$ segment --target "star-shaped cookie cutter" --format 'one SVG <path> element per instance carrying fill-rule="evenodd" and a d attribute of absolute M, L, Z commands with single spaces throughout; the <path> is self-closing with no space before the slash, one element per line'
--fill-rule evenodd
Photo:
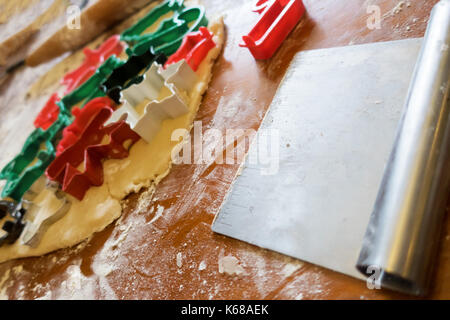
<path fill-rule="evenodd" d="M 289 34 L 295 27 L 305 12 L 305 8 L 302 0 L 259 0 L 256 5 L 253 11 L 262 15 L 248 35 L 243 36 L 243 43 L 239 46 L 248 48 L 256 60 L 263 60 L 271 58 Z"/>
<path fill-rule="evenodd" d="M 197 76 L 184 59 L 178 63 L 171 65 L 164 71 L 160 65 L 154 63 L 144 75 L 141 83 L 136 84 L 121 92 L 121 98 L 122 106 L 114 112 L 108 123 L 113 123 L 117 121 L 125 120 L 136 133 L 147 142 L 151 142 L 160 129 L 163 121 L 167 119 L 175 119 L 189 112 L 188 98 L 191 91 L 197 82 Z M 149 100 L 140 114 L 136 109 L 139 105 Z"/>

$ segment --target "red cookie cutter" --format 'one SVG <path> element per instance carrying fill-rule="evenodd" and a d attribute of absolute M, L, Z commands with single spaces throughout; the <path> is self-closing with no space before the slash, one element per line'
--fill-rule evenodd
<path fill-rule="evenodd" d="M 96 114 L 100 111 L 107 106 L 113 109 L 115 108 L 114 102 L 108 98 L 105 97 L 91 100 L 83 109 L 75 108 L 72 111 L 73 116 L 74 114 L 75 119 L 72 123 L 63 130 L 63 136 L 56 149 L 56 156 L 58 156 L 68 148 L 75 144 Z"/>
<path fill-rule="evenodd" d="M 216 45 L 213 40 L 213 35 L 208 29 L 204 27 L 200 27 L 199 31 L 190 33 L 186 35 L 179 49 L 171 56 L 169 58 L 165 65 L 165 67 L 178 62 L 184 59 L 195 72 L 201 63 L 205 58 L 210 50 L 216 47 Z"/>
<path fill-rule="evenodd" d="M 68 86 L 64 94 L 68 94 L 90 78 L 95 72 L 99 66 L 101 64 L 112 55 L 118 56 L 124 49 L 125 45 L 120 40 L 120 35 L 114 35 L 106 40 L 98 49 L 94 49 L 84 48 L 85 59 L 80 67 L 73 71 L 65 75 L 61 81 L 61 84 Z"/>
<path fill-rule="evenodd" d="M 128 148 L 140 139 L 139 135 L 133 131 L 125 121 L 121 121 L 105 126 L 103 125 L 110 117 L 114 111 L 111 106 L 111 102 L 106 98 L 96 98 L 86 105 L 77 116 L 84 118 L 84 113 L 91 115 L 91 118 L 84 130 L 77 141 L 59 155 L 55 159 L 46 170 L 46 175 L 50 180 L 59 182 L 62 186 L 62 190 L 81 201 L 84 197 L 88 189 L 92 186 L 101 186 L 103 183 L 103 167 L 102 160 L 107 158 L 118 159 L 126 158 L 129 155 Z M 84 172 L 81 172 L 76 168 L 84 162 Z M 105 137 L 109 139 L 106 144 L 101 144 Z M 124 147 L 124 142 L 130 142 L 128 146 Z"/>
<path fill-rule="evenodd" d="M 57 93 L 54 93 L 48 100 L 43 108 L 39 113 L 36 118 L 33 125 L 37 128 L 41 128 L 45 131 L 57 120 L 59 115 L 60 109 L 56 103 L 61 100 Z"/>
<path fill-rule="evenodd" d="M 256 4 L 254 11 L 262 15 L 248 35 L 243 36 L 244 43 L 239 45 L 242 47 L 247 47 L 253 55 L 255 59 L 262 60 L 271 58 L 289 34 L 299 22 L 305 11 L 305 8 L 302 0 L 259 0 Z"/>

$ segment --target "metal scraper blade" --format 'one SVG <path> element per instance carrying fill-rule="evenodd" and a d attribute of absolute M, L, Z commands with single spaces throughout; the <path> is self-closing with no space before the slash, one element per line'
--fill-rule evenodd
<path fill-rule="evenodd" d="M 276 174 L 262 175 L 264 164 L 246 164 L 241 174 L 236 180 L 227 199 L 213 223 L 212 231 L 269 249 L 361 279 L 362 275 L 355 268 L 362 243 L 388 158 L 391 151 L 409 85 L 420 49 L 422 39 L 403 40 L 301 52 L 294 58 L 265 118 L 259 132 L 279 132 L 279 169 Z"/>

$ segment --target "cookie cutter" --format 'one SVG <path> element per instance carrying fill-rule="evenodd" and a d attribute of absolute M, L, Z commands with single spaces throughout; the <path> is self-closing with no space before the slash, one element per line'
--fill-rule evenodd
<path fill-rule="evenodd" d="M 134 84 L 142 81 L 142 77 L 141 74 L 146 72 L 151 65 L 155 62 L 163 64 L 167 61 L 167 57 L 163 54 L 154 54 L 151 50 L 147 50 L 139 55 L 132 54 L 124 64 L 114 70 L 107 79 L 101 85 L 102 91 L 114 99 L 120 91 L 126 89 Z"/>
<path fill-rule="evenodd" d="M 23 206 L 26 210 L 23 219 L 25 225 L 22 234 L 22 243 L 34 248 L 38 246 L 42 238 L 47 231 L 49 227 L 65 216 L 71 207 L 71 203 L 60 189 L 58 184 L 48 181 L 43 175 L 25 194 L 22 200 Z M 54 211 L 49 214 L 44 219 L 40 219 L 40 216 L 42 208 L 35 203 L 36 198 L 44 191 L 50 192 L 59 204 Z"/>
<path fill-rule="evenodd" d="M 179 90 L 183 90 L 190 96 L 191 91 L 195 86 L 198 80 L 198 77 L 189 64 L 184 59 L 172 64 L 171 64 L 164 68 L 159 68 L 158 72 L 163 78 L 166 83 L 172 84 Z"/>
<path fill-rule="evenodd" d="M 78 87 L 92 76 L 100 65 L 108 58 L 113 55 L 118 56 L 122 53 L 125 47 L 121 41 L 119 35 L 113 35 L 102 43 L 98 49 L 84 48 L 83 52 L 85 56 L 83 63 L 76 69 L 68 73 L 62 78 L 61 83 L 66 86 L 66 90 L 64 94 L 68 94 Z"/>
<path fill-rule="evenodd" d="M 255 59 L 262 60 L 268 59 L 272 57 L 285 39 L 298 23 L 305 12 L 305 8 L 302 0 L 259 0 L 256 5 L 253 11 L 262 15 L 248 35 L 243 36 L 243 43 L 239 46 L 248 48 Z"/>
<path fill-rule="evenodd" d="M 45 105 L 34 120 L 34 124 L 35 128 L 40 128 L 46 130 L 56 121 L 59 115 L 60 109 L 56 102 L 60 102 L 60 98 L 57 93 L 53 93 L 47 101 Z"/>
<path fill-rule="evenodd" d="M 190 67 L 196 72 L 201 63 L 205 58 L 211 49 L 212 50 L 216 46 L 213 40 L 213 35 L 208 29 L 204 27 L 200 27 L 199 31 L 190 33 L 186 35 L 179 49 L 171 56 L 169 58 L 165 65 L 165 67 L 177 62 L 181 61 L 182 59 L 186 60 Z"/>
<path fill-rule="evenodd" d="M 153 25 L 162 17 L 167 14 L 171 12 L 175 13 L 180 11 L 185 8 L 184 4 L 184 0 L 169 0 L 164 2 L 157 6 L 135 24 L 129 28 L 124 31 L 120 36 L 121 40 L 125 41 L 131 44 L 134 44 L 142 40 L 142 33 L 148 28 Z"/>
<path fill-rule="evenodd" d="M 169 56 L 176 52 L 180 46 L 186 34 L 196 31 L 202 26 L 206 27 L 208 24 L 208 20 L 205 15 L 205 11 L 204 7 L 198 6 L 184 8 L 183 10 L 175 12 L 173 17 L 163 21 L 157 31 L 153 33 L 142 35 L 141 38 L 132 49 L 128 48 L 128 52 L 134 52 L 135 54 L 139 54 L 149 49 L 156 54 L 159 53 L 163 53 L 167 56 Z"/>
<path fill-rule="evenodd" d="M 129 148 L 141 138 L 132 130 L 125 121 L 120 121 L 109 125 L 105 125 L 106 120 L 111 116 L 113 110 L 108 104 L 104 104 L 103 108 L 98 109 L 93 114 L 93 118 L 75 143 L 60 154 L 49 166 L 46 171 L 46 175 L 50 180 L 58 182 L 62 185 L 62 190 L 81 201 L 84 197 L 88 189 L 92 186 L 101 186 L 103 183 L 103 169 L 102 160 L 107 158 L 120 159 L 127 157 L 129 153 Z M 89 108 L 95 108 L 95 99 L 83 108 L 80 112 L 90 112 Z M 82 172 L 76 168 L 84 163 L 84 171 Z M 107 144 L 102 144 L 103 139 L 107 137 Z M 127 147 L 123 146 L 127 143 Z"/>
<path fill-rule="evenodd" d="M 7 215 L 9 216 L 3 225 L 0 231 L 0 247 L 6 244 L 13 244 L 20 236 L 24 228 L 25 224 L 22 222 L 25 212 L 20 203 L 18 204 L 15 202 L 3 200 L 2 203 L 2 215 L 6 216 Z"/>
<path fill-rule="evenodd" d="M 0 179 L 7 180 L 2 192 L 2 197 L 9 197 L 19 202 L 24 194 L 44 172 L 53 159 L 55 154 L 54 144 L 62 130 L 66 126 L 71 123 L 71 118 L 61 113 L 56 121 L 46 130 L 38 128 L 33 131 L 27 139 L 20 153 L 1 170 L 0 175 Z"/>
<path fill-rule="evenodd" d="M 105 93 L 100 87 L 103 82 L 112 74 L 114 70 L 120 67 L 126 63 L 114 56 L 110 56 L 94 73 L 89 79 L 76 89 L 69 94 L 63 97 L 58 104 L 61 110 L 66 114 L 71 115 L 71 109 L 76 105 L 82 103 L 81 107 L 93 99 L 99 97 L 104 97 Z"/>
<path fill-rule="evenodd" d="M 77 142 L 80 137 L 91 120 L 99 110 L 103 109 L 105 105 L 110 107 L 114 109 L 115 105 L 111 99 L 104 97 L 99 97 L 88 102 L 83 109 L 77 108 L 72 109 L 72 113 L 75 117 L 74 121 L 64 129 L 62 134 L 62 138 L 59 142 L 56 148 L 56 156 L 59 156 L 66 149 L 70 147 Z"/>
<path fill-rule="evenodd" d="M 160 129 L 163 121 L 167 119 L 175 119 L 189 112 L 189 107 L 187 102 L 189 93 L 196 84 L 197 75 L 183 59 L 181 62 L 170 66 L 171 68 L 161 72 L 162 68 L 155 63 L 151 67 L 144 75 L 141 83 L 133 86 L 122 92 L 121 100 L 122 106 L 114 112 L 109 121 L 112 123 L 116 121 L 126 121 L 137 134 L 148 143 L 154 138 Z M 138 106 L 146 101 L 149 101 L 140 113 L 136 110 Z M 175 84 L 176 82 L 187 94 L 182 94 Z M 169 94 L 164 96 L 164 92 L 169 92 Z"/>

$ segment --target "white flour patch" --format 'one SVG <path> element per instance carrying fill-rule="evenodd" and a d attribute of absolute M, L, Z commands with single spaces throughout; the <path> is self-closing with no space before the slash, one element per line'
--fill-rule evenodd
<path fill-rule="evenodd" d="M 181 252 L 177 254 L 176 259 L 176 263 L 178 268 L 181 268 L 182 266 L 182 254 Z"/>
<path fill-rule="evenodd" d="M 223 274 L 224 273 L 230 275 L 240 275 L 245 274 L 245 270 L 240 264 L 239 260 L 235 257 L 231 255 L 227 255 L 229 256 L 221 257 L 219 258 L 218 263 L 219 273 Z"/>
<path fill-rule="evenodd" d="M 297 262 L 293 263 L 287 263 L 284 267 L 281 272 L 284 277 L 289 277 L 293 274 L 303 266 L 303 263 L 301 262 Z"/>
<path fill-rule="evenodd" d="M 50 291 L 46 291 L 44 295 L 37 298 L 34 300 L 51 300 L 52 296 L 52 292 Z"/>
<path fill-rule="evenodd" d="M 60 300 L 83 300 L 106 299 L 110 300 L 113 299 L 118 299 L 110 286 L 106 278 L 102 276 L 88 278 L 83 275 L 78 264 L 75 264 L 68 267 L 66 271 L 67 277 L 61 284 L 59 289 L 55 293 L 55 299 Z M 44 296 L 48 296 L 48 292 Z"/>
<path fill-rule="evenodd" d="M 303 293 L 301 293 L 299 294 L 295 297 L 295 300 L 303 300 Z"/>
<path fill-rule="evenodd" d="M 158 204 L 157 209 L 155 215 L 151 221 L 150 220 L 150 224 L 154 223 L 156 221 L 161 217 L 163 213 L 165 208 L 163 206 L 159 205 Z"/>
<path fill-rule="evenodd" d="M 198 270 L 201 271 L 205 270 L 207 266 L 205 262 L 203 261 L 202 261 L 199 266 Z"/>

